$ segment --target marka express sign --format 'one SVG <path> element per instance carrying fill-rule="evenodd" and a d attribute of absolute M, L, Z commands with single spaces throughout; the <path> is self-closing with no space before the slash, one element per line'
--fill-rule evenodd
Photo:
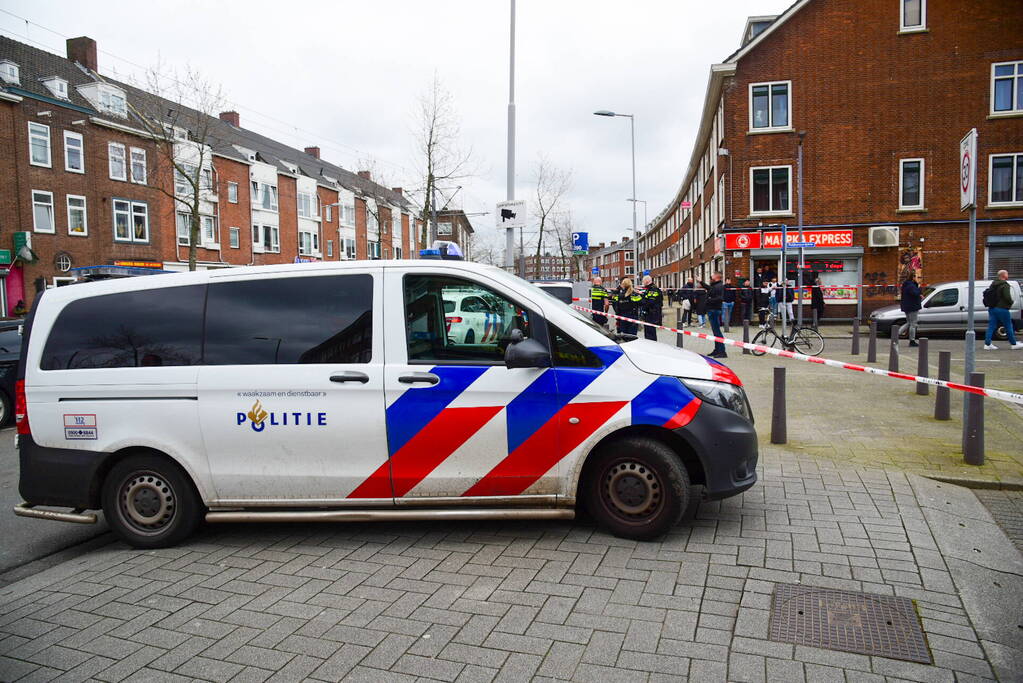
<path fill-rule="evenodd" d="M 798 229 L 789 229 L 786 234 L 786 243 L 811 242 L 820 247 L 853 247 L 853 230 L 804 230 L 801 239 Z M 725 233 L 726 250 L 765 249 L 780 249 L 782 242 L 782 231 L 757 232 Z"/>

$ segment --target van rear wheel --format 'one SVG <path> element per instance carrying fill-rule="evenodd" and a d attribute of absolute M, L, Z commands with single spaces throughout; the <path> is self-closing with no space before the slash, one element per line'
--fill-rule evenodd
<path fill-rule="evenodd" d="M 197 492 L 188 477 L 171 460 L 150 454 L 130 455 L 116 463 L 104 480 L 102 492 L 102 505 L 105 517 L 112 530 L 132 547 L 148 549 L 172 546 L 190 535 L 200 522 L 202 509 Z"/>
<path fill-rule="evenodd" d="M 678 524 L 689 505 L 692 494 L 688 473 L 675 453 L 660 441 L 645 437 L 627 437 L 615 441 L 601 448 L 587 468 L 583 484 L 583 498 L 590 513 L 599 524 L 617 536 L 638 540 L 650 540 L 660 537 Z"/>

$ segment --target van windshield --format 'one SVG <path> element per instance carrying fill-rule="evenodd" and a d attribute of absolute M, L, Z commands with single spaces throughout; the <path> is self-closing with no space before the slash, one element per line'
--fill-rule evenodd
<path fill-rule="evenodd" d="M 589 314 L 583 312 L 566 303 L 549 292 L 533 283 L 529 283 L 532 287 L 540 292 L 545 298 L 547 302 L 552 302 L 566 310 L 575 317 L 617 344 L 621 339 L 619 335 L 595 323 L 592 319 Z"/>

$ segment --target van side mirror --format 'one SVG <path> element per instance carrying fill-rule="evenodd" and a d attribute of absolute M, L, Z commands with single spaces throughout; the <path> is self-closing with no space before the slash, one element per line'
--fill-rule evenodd
<path fill-rule="evenodd" d="M 526 338 L 520 329 L 516 328 L 511 331 L 510 342 L 505 352 L 505 365 L 509 368 L 541 368 L 552 367 L 551 355 L 544 345 L 534 339 Z"/>

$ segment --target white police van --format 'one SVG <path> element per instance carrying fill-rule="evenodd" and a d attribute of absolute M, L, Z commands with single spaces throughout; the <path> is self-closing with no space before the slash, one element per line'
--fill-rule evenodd
<path fill-rule="evenodd" d="M 420 260 L 303 264 L 233 269 L 91 283 L 50 290 L 38 299 L 26 323 L 16 402 L 22 516 L 93 523 L 100 508 L 114 531 L 135 547 L 163 547 L 187 537 L 200 522 L 572 518 L 577 504 L 585 505 L 600 524 L 615 534 L 636 539 L 656 538 L 679 522 L 697 487 L 709 498 L 731 497 L 756 482 L 757 442 L 747 398 L 737 377 L 723 365 L 702 356 L 651 341 L 616 336 L 526 282 L 493 267 L 461 262 Z M 507 310 L 498 335 L 470 342 L 447 335 L 444 303 L 472 291 Z"/>

